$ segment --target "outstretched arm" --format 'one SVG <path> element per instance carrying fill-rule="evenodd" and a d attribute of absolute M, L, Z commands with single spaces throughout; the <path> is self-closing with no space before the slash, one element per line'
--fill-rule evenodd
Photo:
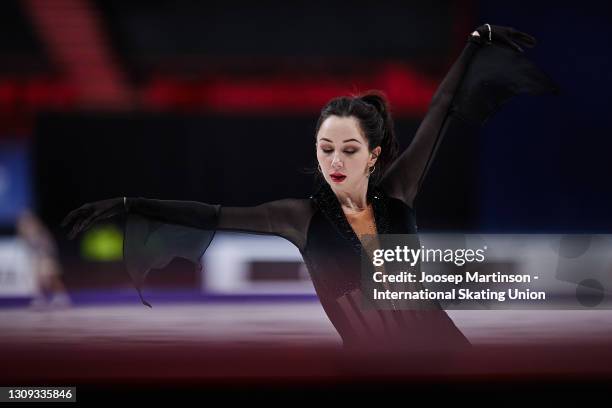
<path fill-rule="evenodd" d="M 276 235 L 285 238 L 294 244 L 298 249 L 303 250 L 306 243 L 306 231 L 314 210 L 309 199 L 283 199 L 265 203 L 252 207 L 238 207 L 220 206 L 217 229 L 220 230 L 245 232 Z"/>
<path fill-rule="evenodd" d="M 124 262 L 143 304 L 152 307 L 143 299 L 141 289 L 150 270 L 163 268 L 175 258 L 184 258 L 197 264 L 210 244 L 217 230 L 240 231 L 250 233 L 276 235 L 287 239 L 303 251 L 306 241 L 306 230 L 313 212 L 310 200 L 304 199 L 287 199 L 274 201 L 251 207 L 227 207 L 192 201 L 161 200 L 142 198 L 128 198 L 120 197 L 86 204 L 70 213 L 61 224 L 71 227 L 70 238 L 87 229 L 97 221 L 125 213 L 127 217 L 124 239 Z"/>
<path fill-rule="evenodd" d="M 480 27 L 470 35 L 467 44 L 437 89 L 430 103 L 428 111 L 408 148 L 400 155 L 383 176 L 381 186 L 389 196 L 399 199 L 412 207 L 423 180 L 431 164 L 448 125 L 448 118 L 454 110 L 470 113 L 480 108 L 478 104 L 484 102 L 477 100 L 461 100 L 462 106 L 455 106 L 455 97 L 462 87 L 465 75 L 476 54 L 480 53 L 482 47 L 492 44 L 504 46 L 508 53 L 517 54 L 522 52 L 521 45 L 531 47 L 535 45 L 535 39 L 528 35 L 508 27 L 491 26 L 487 24 Z M 486 101 L 496 107 L 504 101 L 508 94 L 532 90 L 521 88 L 512 83 L 511 91 L 502 92 Z M 470 81 L 469 87 L 490 86 L 485 78 Z M 518 81 L 522 79 L 519 75 L 513 74 L 503 80 Z M 493 82 L 500 79 L 493 77 Z M 500 75 L 507 75 L 507 71 Z M 479 71 L 476 75 L 481 76 Z"/>
<path fill-rule="evenodd" d="M 238 231 L 250 233 L 276 235 L 287 239 L 301 249 L 305 243 L 305 232 L 311 211 L 310 201 L 306 199 L 286 199 L 273 201 L 250 207 L 236 207 L 216 205 L 193 201 L 163 200 L 143 198 L 132 198 L 128 197 L 100 201 L 86 204 L 70 213 L 62 222 L 63 226 L 73 226 L 69 236 L 72 239 L 79 233 L 87 229 L 94 223 L 123 213 L 139 215 L 158 222 L 172 224 L 204 230 L 221 230 Z"/>

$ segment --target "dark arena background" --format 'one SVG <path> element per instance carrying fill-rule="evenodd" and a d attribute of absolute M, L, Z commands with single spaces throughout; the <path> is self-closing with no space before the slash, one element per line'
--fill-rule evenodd
<path fill-rule="evenodd" d="M 456 123 L 441 145 L 416 203 L 420 233 L 612 233 L 610 92 L 612 88 L 612 14 L 604 2 L 586 0 L 568 7 L 556 2 L 509 3 L 476 1 L 252 2 L 76 0 L 7 0 L 0 2 L 0 294 L 0 387 L 35 386 L 76 386 L 78 401 L 176 401 L 189 397 L 203 403 L 220 400 L 253 403 L 255 397 L 295 404 L 309 396 L 314 400 L 340 402 L 352 397 L 398 396 L 403 405 L 417 401 L 435 403 L 446 395 L 458 402 L 518 406 L 537 396 L 547 403 L 610 398 L 608 386 L 612 384 L 612 313 L 608 310 L 449 310 L 450 317 L 476 347 L 449 360 L 444 355 L 420 353 L 404 358 L 347 353 L 318 300 L 298 250 L 280 237 L 218 232 L 199 267 L 180 259 L 149 275 L 143 293 L 154 308 L 143 307 L 122 263 L 123 218 L 109 219 L 70 241 L 59 224 L 65 214 L 87 202 L 122 196 L 198 201 L 245 207 L 287 197 L 304 198 L 311 194 L 316 163 L 314 130 L 320 109 L 332 97 L 373 89 L 383 90 L 389 99 L 402 149 L 408 146 L 441 79 L 464 46 L 470 32 L 485 23 L 514 27 L 537 37 L 538 45 L 526 55 L 559 85 L 560 95 L 517 96 L 480 129 Z M 37 282 L 48 260 L 23 243 L 31 224 L 35 224 L 55 266 L 50 296 L 42 297 Z"/>

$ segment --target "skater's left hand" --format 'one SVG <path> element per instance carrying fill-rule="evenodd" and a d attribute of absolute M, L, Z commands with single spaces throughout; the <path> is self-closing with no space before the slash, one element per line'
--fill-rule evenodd
<path fill-rule="evenodd" d="M 497 26 L 496 25 L 484 24 L 477 28 L 470 36 L 470 40 L 480 43 L 496 43 L 503 44 L 519 52 L 523 52 L 523 47 L 533 48 L 536 44 L 536 39 L 532 36 L 526 33 L 517 30 L 511 27 Z"/>

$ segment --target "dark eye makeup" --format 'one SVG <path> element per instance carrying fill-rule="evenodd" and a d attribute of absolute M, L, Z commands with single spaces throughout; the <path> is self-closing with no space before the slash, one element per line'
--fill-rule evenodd
<path fill-rule="evenodd" d="M 348 154 L 352 154 L 356 153 L 358 149 L 347 149 L 349 150 L 344 150 L 344 153 Z M 329 153 L 333 152 L 333 149 L 326 148 L 322 148 L 322 151 L 325 153 Z"/>

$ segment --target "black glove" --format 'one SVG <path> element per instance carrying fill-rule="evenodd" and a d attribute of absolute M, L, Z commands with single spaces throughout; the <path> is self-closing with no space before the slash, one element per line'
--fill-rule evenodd
<path fill-rule="evenodd" d="M 94 223 L 100 220 L 109 218 L 124 213 L 126 209 L 123 197 L 116 198 L 88 203 L 70 212 L 61 223 L 61 227 L 71 227 L 71 231 L 68 235 L 68 239 L 72 239 L 79 233 L 86 230 Z"/>
<path fill-rule="evenodd" d="M 530 35 L 519 31 L 510 27 L 499 26 L 486 24 L 479 27 L 474 31 L 478 32 L 479 36 L 474 35 L 470 35 L 470 40 L 480 44 L 489 43 L 496 43 L 505 45 L 519 52 L 523 52 L 523 47 L 533 48 L 536 44 L 536 39 Z"/>

